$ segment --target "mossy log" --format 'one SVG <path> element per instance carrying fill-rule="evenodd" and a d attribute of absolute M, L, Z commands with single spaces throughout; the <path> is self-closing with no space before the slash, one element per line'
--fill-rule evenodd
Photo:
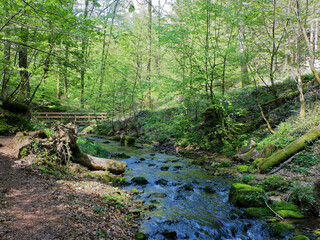
<path fill-rule="evenodd" d="M 103 158 L 94 157 L 90 155 L 83 153 L 82 152 L 81 157 L 74 158 L 73 161 L 78 163 L 86 167 L 91 170 L 107 170 L 112 173 L 116 174 L 120 174 L 124 172 L 126 167 L 126 163 L 109 159 Z"/>
<path fill-rule="evenodd" d="M 320 126 L 317 126 L 301 137 L 283 149 L 278 151 L 269 157 L 264 159 L 258 159 L 260 160 L 257 165 L 259 172 L 263 173 L 267 172 L 269 168 L 277 165 L 285 161 L 296 153 L 304 149 L 311 142 L 319 138 L 320 136 Z"/>

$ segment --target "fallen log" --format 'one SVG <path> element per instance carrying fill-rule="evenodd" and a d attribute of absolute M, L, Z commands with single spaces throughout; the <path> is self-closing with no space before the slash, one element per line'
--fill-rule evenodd
<path fill-rule="evenodd" d="M 103 158 L 93 157 L 93 156 L 83 153 L 82 152 L 81 157 L 74 157 L 72 161 L 80 164 L 86 167 L 91 170 L 106 170 L 112 173 L 117 174 L 121 174 L 125 172 L 126 164 L 127 163 L 119 161 Z"/>
<path fill-rule="evenodd" d="M 257 167 L 260 173 L 264 173 L 268 171 L 269 168 L 280 164 L 298 152 L 302 150 L 313 141 L 314 141 L 320 137 L 320 126 L 317 126 L 301 137 L 283 149 L 280 150 L 275 153 L 269 157 L 262 159 L 257 163 Z"/>

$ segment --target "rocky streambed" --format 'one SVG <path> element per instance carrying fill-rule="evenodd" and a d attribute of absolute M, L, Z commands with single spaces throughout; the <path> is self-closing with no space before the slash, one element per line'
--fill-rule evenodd
<path fill-rule="evenodd" d="M 245 217 L 242 211 L 229 202 L 229 191 L 232 183 L 231 179 L 213 176 L 210 172 L 192 163 L 192 159 L 181 158 L 155 152 L 149 149 L 139 149 L 135 147 L 127 147 L 123 146 L 118 142 L 110 141 L 106 144 L 104 139 L 93 138 L 97 143 L 108 150 L 112 153 L 124 153 L 130 157 L 122 160 L 127 163 L 127 169 L 125 173 L 125 177 L 127 183 L 124 187 L 126 190 L 136 192 L 138 199 L 144 202 L 142 207 L 143 217 L 141 224 L 140 231 L 146 235 L 149 239 L 271 239 L 266 223 L 259 220 Z"/>

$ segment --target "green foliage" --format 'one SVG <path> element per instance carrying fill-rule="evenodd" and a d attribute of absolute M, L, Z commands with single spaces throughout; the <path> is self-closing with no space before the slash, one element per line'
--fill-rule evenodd
<path fill-rule="evenodd" d="M 274 176 L 269 177 L 260 182 L 257 186 L 258 186 L 265 190 L 266 191 L 272 191 L 276 190 L 280 191 L 284 191 L 288 190 L 289 186 L 289 182 L 283 179 L 282 177 L 274 175 Z"/>
<path fill-rule="evenodd" d="M 313 148 L 311 147 L 307 147 L 305 151 L 298 153 L 295 157 L 293 163 L 300 167 L 307 168 L 317 165 L 319 162 L 320 164 L 320 155 L 318 154 L 313 153 Z M 318 143 L 320 143 L 319 140 Z"/>
<path fill-rule="evenodd" d="M 82 151 L 90 155 L 97 157 L 104 157 L 104 158 L 110 155 L 110 152 L 105 149 L 99 145 L 94 144 L 93 142 L 85 138 L 78 138 L 77 141 L 77 143 Z"/>
<path fill-rule="evenodd" d="M 301 207 L 302 212 L 306 213 L 305 214 L 318 216 L 318 212 L 317 203 L 314 192 L 311 186 L 307 186 L 297 185 L 298 186 L 292 188 L 291 190 L 292 192 L 290 196 L 289 200 Z"/>
<path fill-rule="evenodd" d="M 242 182 L 247 184 L 250 184 L 254 179 L 255 181 L 255 176 L 251 174 L 245 174 L 239 179 L 241 183 Z"/>
<path fill-rule="evenodd" d="M 312 128 L 316 126 L 316 123 L 320 121 L 320 113 L 310 113 L 304 118 L 300 118 L 296 116 L 291 117 L 284 122 L 278 125 L 275 134 L 271 134 L 258 143 L 257 150 L 260 150 L 272 143 L 281 148 L 285 147 L 306 133 Z"/>
<path fill-rule="evenodd" d="M 110 194 L 104 194 L 102 197 L 108 204 L 109 205 L 113 206 L 120 209 L 124 208 L 125 206 L 123 202 L 124 201 L 124 197 L 121 195 L 116 194 L 112 194 L 108 193 Z"/>

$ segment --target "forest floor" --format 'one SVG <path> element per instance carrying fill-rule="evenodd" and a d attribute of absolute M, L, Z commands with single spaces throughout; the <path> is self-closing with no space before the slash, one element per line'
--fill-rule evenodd
<path fill-rule="evenodd" d="M 62 179 L 48 174 L 44 174 L 34 169 L 28 164 L 15 158 L 14 143 L 12 137 L 0 137 L 0 239 L 20 239 L 18 240 L 30 239 L 134 239 L 134 235 L 137 225 L 130 219 L 128 207 L 124 204 L 113 205 L 102 196 L 128 196 L 128 194 L 117 188 L 101 182 L 90 179 Z"/>

